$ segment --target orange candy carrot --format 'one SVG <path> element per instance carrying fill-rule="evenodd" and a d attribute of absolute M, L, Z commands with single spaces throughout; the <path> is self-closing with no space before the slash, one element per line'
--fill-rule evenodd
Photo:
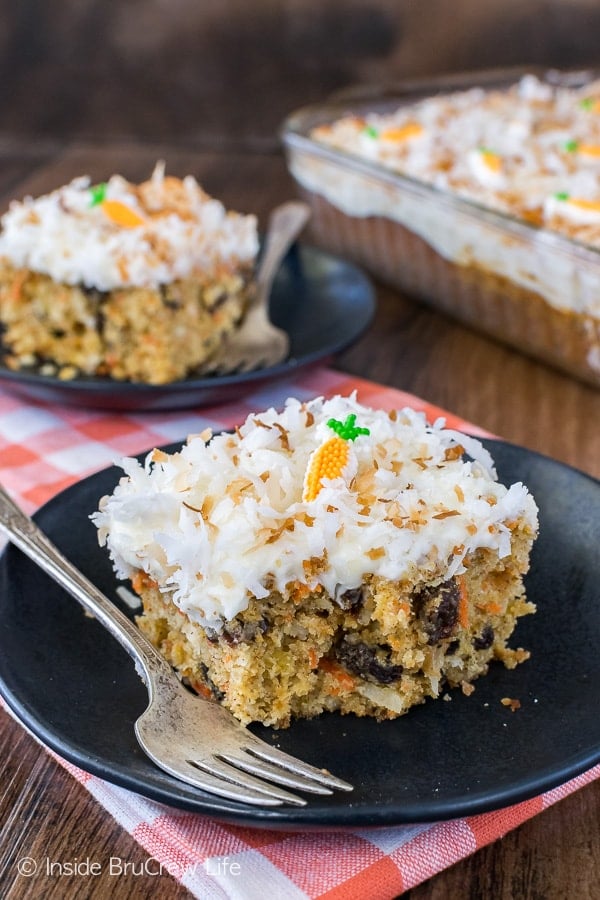
<path fill-rule="evenodd" d="M 411 138 L 418 136 L 423 133 L 423 127 L 417 122 L 407 122 L 404 126 L 392 127 L 386 129 L 381 132 L 380 136 L 382 140 L 397 142 L 402 142 Z"/>
<path fill-rule="evenodd" d="M 350 459 L 350 452 L 349 441 L 354 441 L 360 434 L 370 434 L 369 430 L 355 426 L 356 415 L 350 414 L 343 423 L 338 420 L 330 419 L 327 424 L 336 432 L 336 436 L 324 442 L 311 456 L 305 478 L 303 496 L 304 502 L 310 502 L 318 496 L 324 479 L 335 479 L 343 475 Z"/>
<path fill-rule="evenodd" d="M 126 228 L 132 228 L 144 225 L 144 219 L 136 212 L 128 206 L 120 201 L 114 200 L 105 200 L 100 204 L 103 211 L 111 221 L 120 226 Z"/>

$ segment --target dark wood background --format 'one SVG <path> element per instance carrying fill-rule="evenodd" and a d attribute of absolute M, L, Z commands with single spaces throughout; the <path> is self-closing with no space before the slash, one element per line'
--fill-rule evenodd
<path fill-rule="evenodd" d="M 15 196 L 49 190 L 84 172 L 99 180 L 117 171 L 136 180 L 146 177 L 157 158 L 164 158 L 173 175 L 196 174 L 206 189 L 232 207 L 257 213 L 264 224 L 268 209 L 294 192 L 281 155 L 278 132 L 282 119 L 296 107 L 324 99 L 330 92 L 360 82 L 377 82 L 486 67 L 539 63 L 550 66 L 587 67 L 599 63 L 600 3 L 591 0 L 242 0 L 0 0 L 0 210 Z M 339 368 L 419 394 L 515 442 L 546 453 L 600 477 L 600 393 L 486 339 L 378 284 L 378 313 L 370 333 L 335 361 Z M 15 724 L 2 713 L 0 739 L 0 896 L 9 900 L 48 898 L 185 898 L 189 893 L 166 876 L 71 883 L 21 879 L 14 864 L 20 856 L 107 859 L 112 853 L 141 864 L 148 855 Z M 411 900 L 575 900 L 600 898 L 600 781 L 541 814 L 497 842 L 410 892 Z"/>
<path fill-rule="evenodd" d="M 296 106 L 323 99 L 330 91 L 354 82 L 377 81 L 501 65 L 541 63 L 549 65 L 577 66 L 597 63 L 600 31 L 600 5 L 594 0 L 364 0 L 125 0 L 0 0 L 0 138 L 33 137 L 51 142 L 63 137 L 100 141 L 137 137 L 151 141 L 167 139 L 207 147 L 235 145 L 250 149 L 277 149 L 277 129 L 283 117 Z"/>

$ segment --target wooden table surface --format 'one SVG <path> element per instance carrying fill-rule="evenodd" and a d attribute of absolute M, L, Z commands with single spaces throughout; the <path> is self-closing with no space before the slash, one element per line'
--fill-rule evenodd
<path fill-rule="evenodd" d="M 358 343 L 334 360 L 339 369 L 413 392 L 509 440 L 545 453 L 600 478 L 600 393 L 481 336 L 383 286 L 377 285 L 378 311 L 372 328 Z M 0 893 L 6 900 L 92 898 L 141 898 L 159 895 L 166 900 L 189 897 L 188 892 L 168 876 L 135 875 L 149 857 L 60 766 L 53 762 L 17 724 L 1 713 L 0 764 Z M 404 895 L 411 900 L 444 900 L 451 898 L 559 900 L 599 897 L 600 874 L 600 782 L 595 781 L 491 845 Z M 165 159 L 171 174 L 194 173 L 208 191 L 239 211 L 258 213 L 262 225 L 271 206 L 296 194 L 279 152 L 203 152 L 193 148 L 128 144 L 102 145 L 0 142 L 0 208 L 4 208 L 9 199 L 54 188 L 78 174 L 88 173 L 97 181 L 117 171 L 133 179 L 145 179 L 157 158 Z M 106 860 L 115 855 L 132 863 L 131 874 L 71 880 L 40 876 L 28 881 L 18 875 L 16 865 L 20 857 Z"/>

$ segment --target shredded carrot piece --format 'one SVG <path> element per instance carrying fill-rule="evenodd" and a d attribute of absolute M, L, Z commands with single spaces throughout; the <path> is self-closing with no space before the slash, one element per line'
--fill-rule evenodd
<path fill-rule="evenodd" d="M 459 606 L 458 611 L 459 623 L 462 628 L 468 628 L 469 622 L 468 595 L 467 596 L 466 584 L 464 576 L 458 576 L 458 582 L 460 595 L 459 598 Z"/>
<path fill-rule="evenodd" d="M 319 658 L 316 650 L 311 647 L 308 652 L 309 660 L 309 664 L 311 669 L 316 669 L 319 662 Z"/>
<path fill-rule="evenodd" d="M 156 582 L 142 570 L 138 570 L 131 579 L 131 585 L 136 594 L 140 594 L 144 588 L 156 587 Z"/>
<path fill-rule="evenodd" d="M 212 693 L 210 689 L 207 685 L 202 682 L 198 680 L 190 680 L 190 685 L 196 693 L 206 699 L 212 699 L 213 697 Z"/>
<path fill-rule="evenodd" d="M 323 443 L 313 454 L 306 477 L 303 498 L 306 503 L 315 499 L 321 490 L 323 479 L 334 479 L 341 476 L 348 463 L 350 450 L 348 442 L 340 437 L 334 437 Z"/>
<path fill-rule="evenodd" d="M 15 302 L 19 300 L 21 293 L 23 285 L 27 277 L 27 270 L 22 270 L 16 274 L 10 289 L 10 296 L 11 300 Z"/>
<path fill-rule="evenodd" d="M 353 691 L 355 684 L 355 680 L 343 667 L 334 661 L 326 658 L 322 658 L 319 663 L 319 668 L 323 671 L 331 675 L 336 681 L 336 687 L 332 689 L 332 693 L 336 694 L 340 691 Z"/>
<path fill-rule="evenodd" d="M 112 222 L 125 228 L 130 228 L 137 227 L 144 224 L 144 219 L 136 212 L 125 204 L 120 201 L 114 200 L 104 200 L 101 205 L 103 211 Z"/>
<path fill-rule="evenodd" d="M 311 590 L 307 584 L 299 581 L 295 581 L 293 585 L 293 599 L 296 603 L 300 602 L 310 594 Z"/>
<path fill-rule="evenodd" d="M 486 612 L 493 615 L 502 614 L 503 610 L 503 606 L 499 603 L 491 601 L 487 603 L 485 607 Z"/>
<path fill-rule="evenodd" d="M 146 573 L 138 572 L 132 577 L 131 581 L 132 587 L 135 593 L 139 594 L 143 587 L 143 578 Z"/>

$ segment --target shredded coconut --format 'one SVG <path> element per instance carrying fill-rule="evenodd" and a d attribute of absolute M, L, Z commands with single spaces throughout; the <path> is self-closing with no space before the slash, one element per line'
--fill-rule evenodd
<path fill-rule="evenodd" d="M 149 181 L 137 186 L 114 174 L 105 185 L 93 186 L 89 177 L 80 177 L 47 195 L 13 202 L 1 220 L 0 254 L 14 265 L 48 275 L 57 282 L 82 285 L 104 291 L 131 286 L 152 288 L 188 277 L 217 278 L 221 271 L 234 270 L 241 264 L 252 264 L 259 248 L 256 217 L 227 211 L 222 203 L 206 194 L 191 175 L 181 179 L 164 176 L 164 166 L 158 163 Z M 107 204 L 93 199 L 99 187 Z"/>

